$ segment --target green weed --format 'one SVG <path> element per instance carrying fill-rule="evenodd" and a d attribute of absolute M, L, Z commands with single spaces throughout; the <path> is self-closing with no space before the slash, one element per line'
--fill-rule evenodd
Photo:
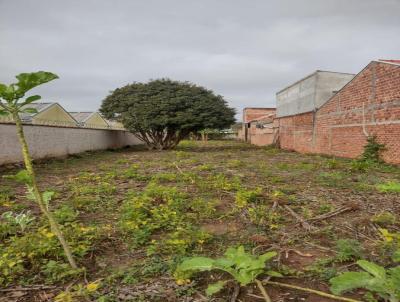
<path fill-rule="evenodd" d="M 359 241 L 351 239 L 340 239 L 336 241 L 336 248 L 335 246 L 336 254 L 335 259 L 340 262 L 341 262 L 360 259 L 362 257 L 363 253 L 363 248 L 360 243 Z"/>
<path fill-rule="evenodd" d="M 236 207 L 241 208 L 245 207 L 246 206 L 250 203 L 255 203 L 258 199 L 262 197 L 262 188 L 258 188 L 254 190 L 249 190 L 241 189 L 237 191 L 235 197 L 235 201 Z"/>
<path fill-rule="evenodd" d="M 385 211 L 382 212 L 375 215 L 371 218 L 371 221 L 381 226 L 384 226 L 394 224 L 396 221 L 396 216 L 389 212 Z"/>
<path fill-rule="evenodd" d="M 229 247 L 222 258 L 214 259 L 203 257 L 194 257 L 184 260 L 177 268 L 175 275 L 177 282 L 190 278 L 194 273 L 198 272 L 216 270 L 220 270 L 229 274 L 233 277 L 236 282 L 243 286 L 255 281 L 258 275 L 265 273 L 271 276 L 282 276 L 277 272 L 266 269 L 266 262 L 270 260 L 278 254 L 274 251 L 258 256 L 252 255 L 246 252 L 243 246 L 236 248 Z M 210 284 L 206 290 L 206 294 L 210 296 L 217 293 L 226 285 L 227 281 L 220 281 Z"/>
<path fill-rule="evenodd" d="M 388 181 L 388 182 L 380 184 L 379 184 L 376 186 L 379 192 L 386 193 L 400 193 L 400 183 L 396 181 Z"/>

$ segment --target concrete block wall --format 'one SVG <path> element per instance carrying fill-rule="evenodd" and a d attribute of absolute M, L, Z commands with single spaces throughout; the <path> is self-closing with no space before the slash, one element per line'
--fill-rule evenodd
<path fill-rule="evenodd" d="M 277 117 L 284 117 L 309 112 L 315 110 L 325 103 L 332 95 L 350 81 L 354 76 L 354 74 L 341 73 L 326 71 L 317 71 L 283 89 L 276 94 L 277 110 Z"/>
<path fill-rule="evenodd" d="M 120 130 L 111 130 L 49 126 L 35 125 L 24 125 L 24 130 L 31 154 L 34 159 L 61 157 L 86 151 L 101 150 L 112 148 L 120 148 L 125 146 L 143 144 L 140 140 L 132 134 L 126 131 Z M 0 124 L 0 165 L 21 162 L 22 158 L 21 149 L 16 132 L 16 126 L 13 124 Z"/>

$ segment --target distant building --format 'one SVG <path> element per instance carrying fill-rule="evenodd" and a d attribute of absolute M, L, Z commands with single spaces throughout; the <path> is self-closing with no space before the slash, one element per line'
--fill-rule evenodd
<path fill-rule="evenodd" d="M 36 109 L 37 112 L 31 113 L 25 112 L 20 114 L 21 119 L 23 123 L 35 124 L 40 125 L 52 125 L 72 127 L 78 127 L 77 122 L 62 106 L 57 103 L 53 102 L 54 103 L 34 103 L 24 106 L 27 108 L 31 108 Z M 0 119 L 0 122 L 7 122 L 12 123 L 14 122 L 11 116 L 5 116 Z"/>
<path fill-rule="evenodd" d="M 289 116 L 313 111 L 321 107 L 325 103 L 338 91 L 347 83 L 354 78 L 354 74 L 318 70 L 313 73 L 301 79 L 281 90 L 276 95 L 276 113 L 277 117 Z"/>
<path fill-rule="evenodd" d="M 74 119 L 78 122 L 80 127 L 95 128 L 107 128 L 110 126 L 109 125 L 103 117 L 97 112 L 70 112 Z"/>
<path fill-rule="evenodd" d="M 378 142 L 385 145 L 385 149 L 382 153 L 383 160 L 389 163 L 400 164 L 400 60 L 379 60 L 372 61 L 356 75 L 318 71 L 294 83 L 277 93 L 277 113 L 273 121 L 268 117 L 252 120 L 246 119 L 246 141 L 259 145 L 275 144 L 286 150 L 292 150 L 303 153 L 311 153 L 324 154 L 352 158 L 357 158 L 363 153 L 368 137 L 375 136 Z"/>
<path fill-rule="evenodd" d="M 240 140 L 248 141 L 250 140 L 249 131 L 250 127 L 250 123 L 253 121 L 261 119 L 264 117 L 268 116 L 271 114 L 275 114 L 276 109 L 274 108 L 262 108 L 252 107 L 248 107 L 243 109 L 243 120 L 242 129 L 238 132 L 238 136 Z"/>
<path fill-rule="evenodd" d="M 106 119 L 106 121 L 111 129 L 119 130 L 123 130 L 125 129 L 122 123 L 120 122 Z"/>

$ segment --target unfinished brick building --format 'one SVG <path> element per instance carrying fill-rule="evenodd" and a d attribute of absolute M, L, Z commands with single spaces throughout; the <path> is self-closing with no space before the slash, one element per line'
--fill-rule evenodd
<path fill-rule="evenodd" d="M 257 140 L 256 136 L 256 127 L 255 122 L 262 119 L 274 117 L 276 109 L 274 108 L 262 108 L 248 107 L 243 109 L 243 118 L 242 129 L 239 130 L 238 134 L 238 138 L 247 142 L 254 143 L 254 140 Z M 268 144 L 269 140 L 267 139 L 263 145 Z M 253 142 L 251 141 L 253 137 Z"/>
<path fill-rule="evenodd" d="M 370 62 L 363 70 L 353 77 L 340 89 L 320 105 L 311 110 L 285 116 L 280 115 L 280 103 L 278 97 L 277 104 L 277 116 L 274 121 L 277 125 L 276 129 L 281 148 L 306 153 L 318 153 L 353 158 L 358 157 L 362 152 L 368 136 L 375 135 L 380 143 L 385 144 L 386 149 L 383 153 L 383 159 L 387 162 L 400 164 L 400 60 L 381 60 Z"/>

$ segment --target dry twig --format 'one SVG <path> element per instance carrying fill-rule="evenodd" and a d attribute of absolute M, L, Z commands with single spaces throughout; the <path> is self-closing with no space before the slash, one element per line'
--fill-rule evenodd
<path fill-rule="evenodd" d="M 354 208 L 348 207 L 341 207 L 337 209 L 328 213 L 323 214 L 318 216 L 307 219 L 305 220 L 308 221 L 315 221 L 322 220 L 333 217 L 334 216 L 338 215 L 344 212 L 352 210 Z"/>
<path fill-rule="evenodd" d="M 301 225 L 304 229 L 308 231 L 315 230 L 316 228 L 308 223 L 299 215 L 292 210 L 289 206 L 285 205 L 284 207 Z"/>
<path fill-rule="evenodd" d="M 256 279 L 255 281 L 262 294 L 264 298 L 265 302 L 272 302 L 272 301 L 263 285 L 262 286 L 262 282 L 260 280 Z"/>
<path fill-rule="evenodd" d="M 240 292 L 240 288 L 239 283 L 238 285 L 235 281 L 233 284 L 234 284 L 234 290 L 230 300 L 230 302 L 236 302 L 236 301 L 238 297 Z"/>
<path fill-rule="evenodd" d="M 332 299 L 341 301 L 354 302 L 362 302 L 362 301 L 349 298 L 342 297 L 331 294 L 317 290 L 302 287 L 284 283 L 266 280 L 261 281 L 266 284 L 274 285 L 287 288 L 298 290 L 318 295 L 324 297 Z"/>
<path fill-rule="evenodd" d="M 56 286 L 52 286 L 38 285 L 34 285 L 36 286 L 24 287 L 18 287 L 12 288 L 0 289 L 0 292 L 6 292 L 23 291 L 29 291 L 42 290 L 53 289 L 57 288 Z"/>

